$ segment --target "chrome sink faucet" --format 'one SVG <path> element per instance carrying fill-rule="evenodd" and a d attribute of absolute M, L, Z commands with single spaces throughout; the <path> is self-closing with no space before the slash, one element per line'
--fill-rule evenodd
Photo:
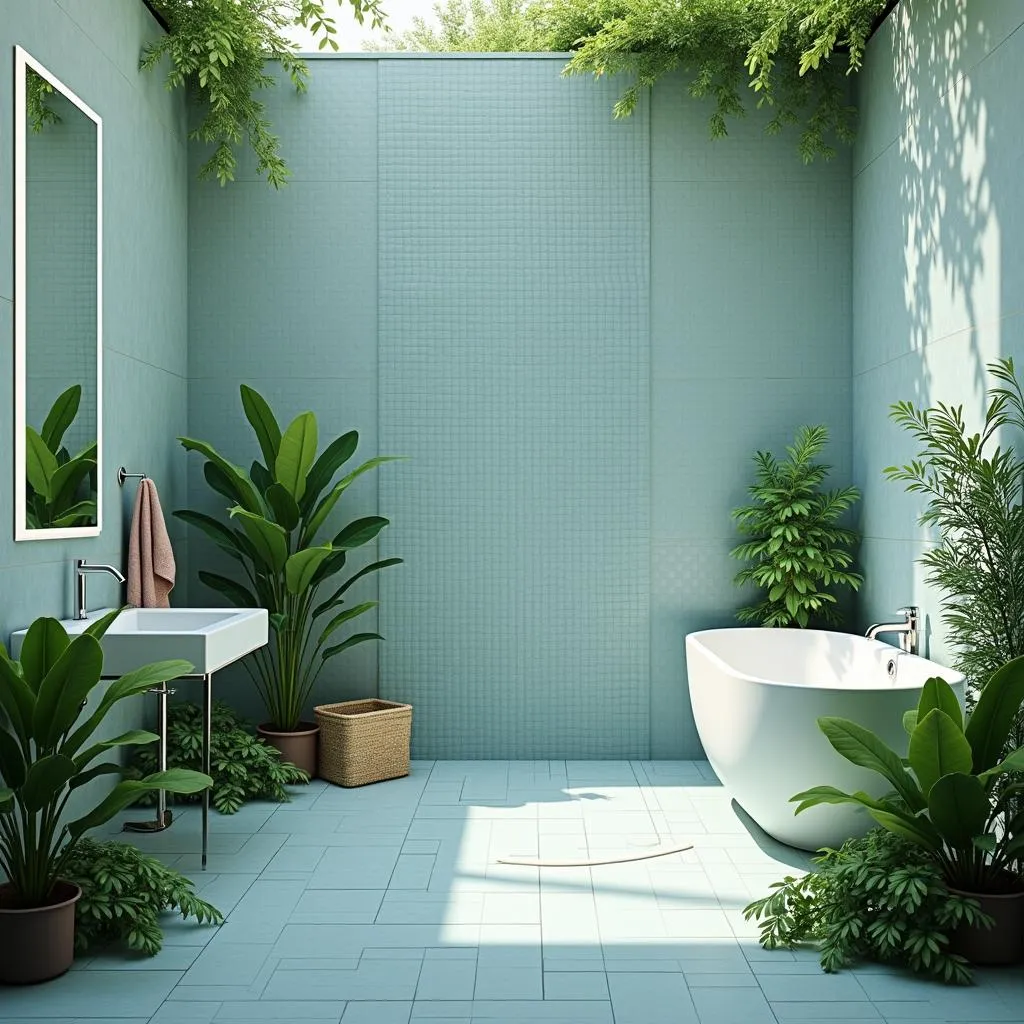
<path fill-rule="evenodd" d="M 126 578 L 116 567 L 105 564 L 89 564 L 83 559 L 75 559 L 75 595 L 74 620 L 85 620 L 87 616 L 87 578 L 90 573 L 105 573 L 111 575 L 121 584 L 126 583 Z"/>
<path fill-rule="evenodd" d="M 919 654 L 919 638 L 918 634 L 919 616 L 919 608 L 915 606 L 909 606 L 898 609 L 898 613 L 906 616 L 902 623 L 882 623 L 873 625 L 867 630 L 865 635 L 870 639 L 877 639 L 880 634 L 899 634 L 899 648 L 906 653 Z"/>

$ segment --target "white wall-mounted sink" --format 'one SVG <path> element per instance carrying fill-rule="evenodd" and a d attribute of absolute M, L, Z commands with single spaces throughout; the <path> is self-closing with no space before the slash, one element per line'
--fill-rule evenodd
<path fill-rule="evenodd" d="M 119 676 L 155 661 L 181 659 L 191 662 L 197 675 L 213 673 L 268 643 L 268 612 L 264 609 L 196 608 L 169 608 L 165 609 L 125 609 L 112 624 L 101 641 L 104 654 L 103 674 L 109 677 Z M 70 636 L 81 633 L 93 622 L 112 609 L 102 609 L 89 613 L 87 620 L 65 620 L 61 623 Z M 26 630 L 19 630 L 12 635 L 12 655 L 18 659 Z"/>

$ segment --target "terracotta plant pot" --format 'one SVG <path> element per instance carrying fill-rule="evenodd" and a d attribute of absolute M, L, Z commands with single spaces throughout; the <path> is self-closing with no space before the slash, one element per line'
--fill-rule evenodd
<path fill-rule="evenodd" d="M 960 926 L 952 936 L 950 949 L 963 956 L 972 964 L 979 966 L 1017 964 L 1024 958 L 1024 892 L 1015 892 L 1007 894 L 981 894 L 950 888 L 950 892 L 975 900 L 985 914 L 994 919 L 992 928 Z"/>
<path fill-rule="evenodd" d="M 74 961 L 75 905 L 81 895 L 81 889 L 72 883 L 58 882 L 54 888 L 50 904 L 36 908 L 20 908 L 14 905 L 13 890 L 9 884 L 0 885 L 0 951 L 0 984 L 25 984 L 46 981 L 66 973 Z"/>
<path fill-rule="evenodd" d="M 259 736 L 280 752 L 282 760 L 292 763 L 304 771 L 312 778 L 317 775 L 317 763 L 319 726 L 308 722 L 299 722 L 299 728 L 293 731 L 281 731 L 276 729 L 269 723 L 259 725 L 257 729 Z"/>

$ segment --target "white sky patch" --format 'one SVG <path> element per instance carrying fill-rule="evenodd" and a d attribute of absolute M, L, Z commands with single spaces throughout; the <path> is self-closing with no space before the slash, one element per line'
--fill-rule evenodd
<path fill-rule="evenodd" d="M 338 29 L 337 38 L 341 52 L 362 52 L 364 42 L 379 35 L 370 28 L 369 22 L 359 25 L 353 16 L 351 6 L 346 2 L 338 4 L 327 2 L 328 14 L 334 18 Z M 418 16 L 427 20 L 433 20 L 433 0 L 382 0 L 382 7 L 387 17 L 387 21 L 394 34 L 400 34 L 411 27 L 413 18 Z M 297 26 L 288 33 L 304 52 L 317 52 L 317 44 L 310 33 Z M 333 52 L 329 48 L 323 52 Z"/>

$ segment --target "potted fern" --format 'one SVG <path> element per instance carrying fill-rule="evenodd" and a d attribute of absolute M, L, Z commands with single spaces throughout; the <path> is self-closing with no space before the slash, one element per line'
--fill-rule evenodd
<path fill-rule="evenodd" d="M 67 880 L 67 869 L 85 832 L 105 823 L 142 793 L 159 790 L 181 794 L 201 792 L 211 784 L 210 778 L 196 771 L 174 769 L 118 783 L 87 812 L 69 821 L 64 819 L 70 797 L 81 787 L 99 777 L 122 772 L 119 762 L 99 759 L 125 745 L 156 741 L 154 734 L 136 729 L 111 739 L 96 740 L 95 735 L 114 705 L 193 670 L 187 661 L 167 661 L 145 666 L 109 684 L 91 710 L 85 703 L 101 681 L 103 656 L 99 640 L 116 616 L 117 610 L 100 619 L 71 640 L 55 618 L 36 619 L 25 636 L 19 662 L 11 660 L 0 644 L 0 847 L 0 868 L 9 880 L 0 887 L 0 983 L 40 982 L 64 973 L 73 962 L 75 905 L 81 894 L 79 886 Z"/>
<path fill-rule="evenodd" d="M 737 611 L 739 620 L 774 627 L 807 627 L 814 619 L 831 625 L 839 621 L 836 590 L 858 590 L 864 578 L 851 569 L 857 533 L 839 524 L 842 517 L 860 498 L 859 490 L 851 486 L 825 491 L 821 489 L 831 467 L 814 461 L 829 440 L 826 426 L 801 426 L 784 460 L 765 450 L 755 452 L 756 482 L 747 489 L 755 501 L 732 511 L 740 533 L 750 538 L 732 550 L 732 556 L 749 564 L 734 577 L 737 585 L 752 584 L 762 592 L 760 600 Z"/>
<path fill-rule="evenodd" d="M 335 480 L 358 448 L 358 432 L 350 431 L 330 442 L 318 456 L 318 423 L 312 411 L 300 413 L 283 431 L 265 399 L 251 387 L 240 385 L 241 403 L 262 455 L 246 470 L 230 462 L 208 443 L 184 437 L 178 439 L 185 449 L 205 457 L 204 476 L 211 489 L 228 501 L 221 519 L 193 510 L 178 510 L 174 515 L 203 532 L 238 565 L 232 577 L 200 570 L 199 580 L 238 606 L 268 609 L 271 643 L 248 657 L 244 663 L 267 709 L 268 721 L 258 727 L 261 735 L 281 751 L 282 757 L 312 776 L 317 773 L 317 725 L 304 719 L 313 688 L 327 662 L 360 643 L 383 639 L 378 632 L 359 632 L 338 641 L 341 629 L 378 605 L 374 600 L 347 605 L 345 594 L 358 579 L 402 561 L 399 557 L 374 561 L 339 582 L 350 552 L 373 541 L 390 521 L 380 516 L 361 517 L 339 528 L 329 520 L 347 489 L 362 475 L 395 457 L 375 456 Z"/>

